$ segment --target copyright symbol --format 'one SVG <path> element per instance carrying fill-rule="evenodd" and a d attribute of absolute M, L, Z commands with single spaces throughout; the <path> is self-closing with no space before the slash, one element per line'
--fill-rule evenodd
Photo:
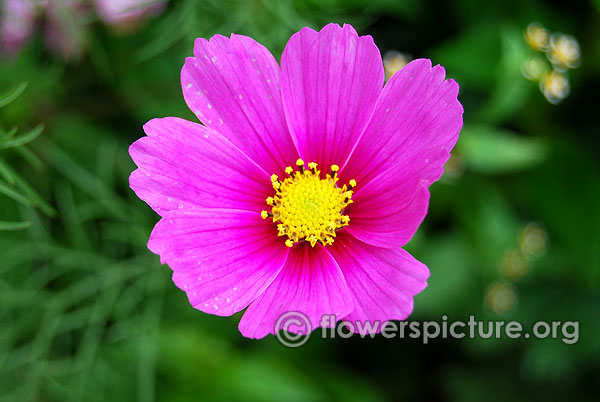
<path fill-rule="evenodd" d="M 312 328 L 310 320 L 306 315 L 300 312 L 293 311 L 289 311 L 280 316 L 275 323 L 274 331 L 279 342 L 284 346 L 293 348 L 302 346 L 308 341 Z"/>

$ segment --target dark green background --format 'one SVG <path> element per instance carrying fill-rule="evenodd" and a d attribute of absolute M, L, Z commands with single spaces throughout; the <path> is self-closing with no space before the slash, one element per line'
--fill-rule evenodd
<path fill-rule="evenodd" d="M 166 13 L 130 35 L 118 35 L 99 23 L 91 25 L 86 55 L 79 61 L 66 63 L 46 53 L 39 33 L 16 60 L 0 61 L 0 93 L 9 94 L 23 82 L 29 84 L 16 100 L 0 109 L 0 126 L 4 138 L 16 126 L 18 141 L 0 141 L 0 326 L 0 401 L 355 401 L 422 400 L 478 401 L 595 400 L 600 394 L 600 215 L 598 94 L 600 90 L 600 2 L 483 1 L 467 0 L 421 2 L 417 0 L 171 1 Z M 291 34 L 306 25 L 318 29 L 330 21 L 352 23 L 360 33 L 372 35 L 382 52 L 394 49 L 444 65 L 450 78 L 458 80 L 466 121 L 447 174 L 432 187 L 430 213 L 407 249 L 431 268 L 429 287 L 415 299 L 414 320 L 466 319 L 470 314 L 481 320 L 520 320 L 527 328 L 539 320 L 580 320 L 579 342 L 568 346 L 559 339 L 531 340 L 490 339 L 432 340 L 427 346 L 414 339 L 312 339 L 300 349 L 283 348 L 272 335 L 260 341 L 244 339 L 236 328 L 241 314 L 229 318 L 213 317 L 195 310 L 170 280 L 170 269 L 146 249 L 146 241 L 158 216 L 128 188 L 128 175 L 135 168 L 127 152 L 128 145 L 143 135 L 141 125 L 153 117 L 174 116 L 195 119 L 184 103 L 178 75 L 185 57 L 192 54 L 193 38 L 234 32 L 252 36 L 279 56 Z M 572 34 L 581 42 L 582 66 L 569 72 L 572 93 L 560 106 L 547 103 L 536 84 L 522 78 L 519 66 L 532 53 L 523 40 L 523 30 L 534 20 L 552 31 Z M 508 274 L 503 263 L 506 252 L 521 256 L 519 231 L 533 221 L 548 238 L 543 254 L 526 260 L 525 275 Z M 515 297 L 509 309 L 498 309 L 488 302 L 498 285 Z M 38 123 L 45 125 L 41 135 L 32 140 Z"/>

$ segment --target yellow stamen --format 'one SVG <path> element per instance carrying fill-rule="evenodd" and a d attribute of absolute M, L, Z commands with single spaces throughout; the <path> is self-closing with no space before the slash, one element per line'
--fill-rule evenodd
<path fill-rule="evenodd" d="M 271 175 L 271 181 L 275 192 L 275 196 L 270 196 L 266 199 L 267 205 L 272 207 L 270 212 L 262 211 L 260 216 L 264 219 L 271 217 L 277 225 L 278 236 L 287 236 L 285 243 L 287 247 L 292 247 L 296 242 L 307 241 L 313 247 L 318 243 L 325 245 L 332 245 L 336 236 L 336 230 L 348 225 L 350 220 L 349 216 L 343 214 L 345 207 L 352 203 L 353 188 L 357 185 L 356 180 L 350 180 L 349 185 L 337 186 L 339 166 L 331 165 L 331 171 L 334 175 L 328 174 L 321 178 L 315 162 L 308 163 L 308 171 L 304 167 L 304 162 L 301 158 L 296 161 L 299 172 L 287 167 L 284 172 L 289 176 L 281 182 L 276 175 Z"/>
<path fill-rule="evenodd" d="M 579 44 L 576 39 L 570 36 L 558 34 L 553 34 L 550 39 L 550 48 L 547 54 L 548 58 L 556 67 L 561 69 L 574 68 L 579 64 L 580 52 Z"/>
<path fill-rule="evenodd" d="M 535 23 L 531 23 L 527 28 L 525 33 L 525 37 L 530 46 L 535 50 L 540 51 L 544 51 L 548 49 L 549 43 L 549 35 L 548 31 L 539 24 Z"/>

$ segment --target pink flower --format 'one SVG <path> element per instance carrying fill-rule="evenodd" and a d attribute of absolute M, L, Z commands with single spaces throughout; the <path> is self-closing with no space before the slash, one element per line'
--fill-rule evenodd
<path fill-rule="evenodd" d="M 229 316 L 247 307 L 238 327 L 244 336 L 258 339 L 274 331 L 274 321 L 287 310 L 306 313 L 315 329 L 325 313 L 350 321 L 405 319 L 413 310 L 413 296 L 425 288 L 429 270 L 401 247 L 411 239 L 427 212 L 430 184 L 438 179 L 461 130 L 463 108 L 457 99 L 458 85 L 452 80 L 445 80 L 445 70 L 425 59 L 413 60 L 391 78 L 383 88 L 384 72 L 380 53 L 370 36 L 359 37 L 351 26 L 330 24 L 318 32 L 306 27 L 291 37 L 282 56 L 281 67 L 267 49 L 249 37 L 234 35 L 195 40 L 194 57 L 187 58 L 181 74 L 184 99 L 203 125 L 172 117 L 151 120 L 143 127 L 147 135 L 130 146 L 130 153 L 138 167 L 130 177 L 131 188 L 161 216 L 150 237 L 148 247 L 172 268 L 174 283 L 186 292 L 193 307 L 211 314 Z"/>
<path fill-rule="evenodd" d="M 97 10 L 97 14 L 104 23 L 117 27 L 127 27 L 133 25 L 146 18 L 160 14 L 164 10 L 167 0 L 93 0 Z"/>
<path fill-rule="evenodd" d="M 85 2 L 81 0 L 48 0 L 46 10 L 46 23 L 44 29 L 44 40 L 48 49 L 53 53 L 61 57 L 65 60 L 75 60 L 81 58 L 87 44 L 89 17 Z"/>
<path fill-rule="evenodd" d="M 88 17 L 85 1 L 80 0 L 4 0 L 2 17 L 0 21 L 0 36 L 1 52 L 10 56 L 15 56 L 32 36 L 34 31 L 39 14 L 45 12 L 44 33 L 44 40 L 48 49 L 53 53 L 67 60 L 77 59 L 81 56 L 86 44 Z"/>
<path fill-rule="evenodd" d="M 8 55 L 12 56 L 19 52 L 32 35 L 35 27 L 36 13 L 36 2 L 33 0 L 4 0 L 2 6 L 0 22 L 0 48 L 2 53 Z"/>

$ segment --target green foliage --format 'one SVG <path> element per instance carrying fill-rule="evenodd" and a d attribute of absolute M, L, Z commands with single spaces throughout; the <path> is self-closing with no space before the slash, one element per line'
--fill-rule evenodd
<path fill-rule="evenodd" d="M 466 125 L 462 129 L 460 144 L 457 148 L 463 157 L 468 168 L 476 172 L 484 174 L 492 174 L 512 172 L 530 168 L 544 161 L 548 152 L 544 142 L 538 138 L 529 138 L 517 135 L 506 130 L 501 130 L 493 126 L 483 125 Z"/>
<path fill-rule="evenodd" d="M 577 3 L 567 10 L 557 3 L 457 0 L 452 2 L 307 0 L 215 1 L 172 0 L 165 14 L 127 33 L 96 24 L 91 27 L 85 56 L 77 62 L 66 63 L 46 53 L 39 33 L 14 60 L 0 60 L 0 362 L 0 401 L 252 401 L 519 400 L 560 399 L 593 400 L 600 391 L 594 379 L 599 368 L 600 248 L 600 194 L 596 101 L 600 75 L 598 1 Z M 240 314 L 228 319 L 194 311 L 183 292 L 172 285 L 170 269 L 145 247 L 158 216 L 128 188 L 128 177 L 134 167 L 126 149 L 143 134 L 141 126 L 152 117 L 176 116 L 195 120 L 182 98 L 179 75 L 185 57 L 191 55 L 194 38 L 234 32 L 254 37 L 279 57 L 291 33 L 306 25 L 318 28 L 330 21 L 353 23 L 358 30 L 397 50 L 429 57 L 459 83 L 465 125 L 442 180 L 432 186 L 429 214 L 408 249 L 432 270 L 428 288 L 416 297 L 413 320 L 461 319 L 473 315 L 482 320 L 517 319 L 529 326 L 538 320 L 580 320 L 580 342 L 567 346 L 559 340 L 489 339 L 436 340 L 425 346 L 412 339 L 312 339 L 300 349 L 284 349 L 272 336 L 258 342 L 242 338 L 237 329 Z M 583 51 L 581 68 L 571 71 L 571 95 L 560 106 L 548 105 L 536 85 L 522 77 L 522 64 L 531 54 L 522 32 L 532 20 L 579 38 Z M 533 223 L 546 235 L 543 251 L 533 257 L 524 253 L 523 228 Z M 516 303 L 508 310 L 495 309 L 488 296 L 498 283 L 514 292 Z M 405 43 L 419 43 L 419 50 L 401 48 Z"/>
<path fill-rule="evenodd" d="M 26 180 L 13 169 L 1 158 L 5 155 L 1 153 L 6 150 L 13 149 L 30 158 L 36 161 L 36 157 L 25 148 L 26 145 L 37 138 L 43 131 L 43 125 L 39 125 L 23 134 L 16 136 L 18 129 L 14 126 L 10 131 L 4 132 L 0 126 L 0 194 L 9 198 L 23 205 L 34 207 L 38 208 L 51 217 L 55 213 L 54 209 L 47 203 L 42 198 L 26 181 Z M 0 96 L 0 108 L 8 105 L 13 102 L 24 92 L 28 85 L 25 80 Z M 28 221 L 8 221 L 0 220 L 0 231 L 12 231 L 25 229 L 33 225 Z"/>

